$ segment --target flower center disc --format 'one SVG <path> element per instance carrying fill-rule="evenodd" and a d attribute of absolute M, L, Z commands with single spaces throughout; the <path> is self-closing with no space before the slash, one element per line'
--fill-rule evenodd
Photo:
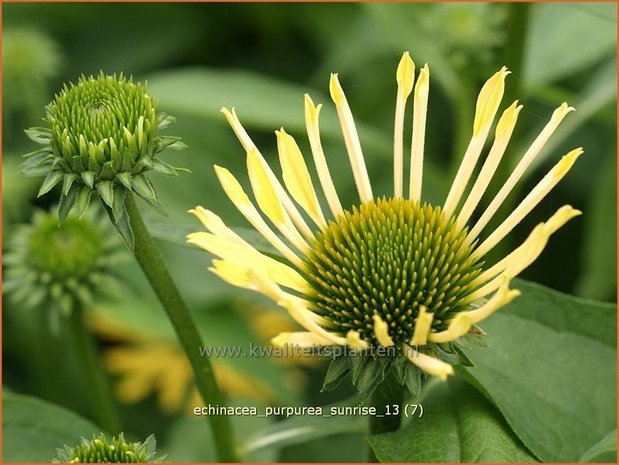
<path fill-rule="evenodd" d="M 432 331 L 441 331 L 447 327 L 446 322 L 456 313 L 465 309 L 462 299 L 472 291 L 471 281 L 480 273 L 481 263 L 476 263 L 471 257 L 472 248 L 465 244 L 466 230 L 458 230 L 453 221 L 446 221 L 440 208 L 401 198 L 381 199 L 353 208 L 337 218 L 318 234 L 312 243 L 306 261 L 306 276 L 311 289 L 305 297 L 312 304 L 311 309 L 331 323 L 331 329 L 345 334 L 351 329 L 359 331 L 362 339 L 373 345 L 377 343 L 374 333 L 373 315 L 378 314 L 389 326 L 389 334 L 396 345 L 410 341 L 421 304 L 434 314 Z"/>

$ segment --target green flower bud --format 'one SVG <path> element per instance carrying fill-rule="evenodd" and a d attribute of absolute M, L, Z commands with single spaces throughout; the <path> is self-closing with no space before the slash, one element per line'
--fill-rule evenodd
<path fill-rule="evenodd" d="M 113 437 L 110 441 L 102 434 L 95 436 L 90 440 L 82 439 L 80 444 L 74 447 L 66 446 L 62 449 L 57 449 L 57 457 L 51 462 L 56 463 L 155 463 L 162 462 L 165 458 L 165 456 L 156 457 L 156 441 L 154 435 L 149 436 L 143 443 L 137 442 L 131 443 L 126 441 L 122 432 L 118 437 Z"/>
<path fill-rule="evenodd" d="M 115 234 L 109 234 L 109 227 L 102 217 L 96 218 L 92 213 L 82 218 L 71 215 L 59 226 L 55 214 L 39 211 L 34 214 L 32 224 L 19 226 L 13 235 L 6 258 L 6 280 L 2 291 L 7 293 L 17 306 L 30 308 L 45 304 L 65 314 L 69 313 L 76 305 L 90 305 L 96 297 L 118 287 L 118 282 L 111 269 L 112 265 L 124 257 L 120 242 Z"/>
<path fill-rule="evenodd" d="M 62 223 L 69 211 L 75 209 L 79 217 L 87 210 L 93 190 L 99 195 L 118 229 L 128 242 L 132 243 L 124 205 L 126 190 L 133 191 L 149 203 L 158 212 L 165 214 L 152 184 L 145 175 L 149 171 L 176 177 L 181 170 L 158 159 L 157 154 L 168 147 L 178 149 L 185 147 L 178 137 L 161 136 L 159 131 L 174 123 L 173 118 L 157 111 L 156 102 L 148 93 L 145 84 L 133 82 L 131 78 L 100 73 L 97 78 L 81 76 L 77 84 L 65 85 L 48 106 L 45 120 L 49 128 L 30 128 L 25 132 L 34 141 L 44 146 L 40 150 L 24 155 L 27 159 L 22 168 L 26 175 L 46 175 L 40 190 L 39 197 L 58 185 L 62 185 L 62 194 L 59 206 L 59 218 Z"/>

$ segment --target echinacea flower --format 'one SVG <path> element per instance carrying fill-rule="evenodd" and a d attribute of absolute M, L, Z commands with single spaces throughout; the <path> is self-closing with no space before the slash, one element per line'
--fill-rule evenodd
<path fill-rule="evenodd" d="M 485 228 L 562 120 L 573 109 L 564 103 L 556 110 L 489 205 L 480 212 L 478 221 L 470 221 L 505 152 L 522 107 L 516 100 L 504 110 L 495 126 L 493 143 L 476 179 L 472 176 L 490 132 L 503 96 L 507 68 L 503 67 L 484 84 L 477 99 L 473 133 L 443 206 L 422 202 L 424 144 L 430 73 L 427 63 L 420 71 L 415 84 L 415 66 L 408 53 L 404 53 L 396 72 L 397 89 L 394 138 L 394 193 L 388 197 L 374 196 L 352 113 L 336 73 L 330 76 L 330 93 L 337 111 L 360 202 L 347 211 L 340 202 L 328 168 L 319 133 L 319 106 L 305 95 L 305 123 L 318 178 L 328 204 L 330 216 L 319 203 L 311 176 L 295 139 L 282 129 L 276 132 L 283 183 L 278 179 L 232 110 L 221 109 L 246 152 L 248 172 L 255 204 L 232 173 L 217 165 L 215 172 L 227 196 L 252 226 L 283 256 L 279 260 L 258 251 L 230 228 L 214 213 L 200 206 L 191 211 L 209 231 L 190 234 L 187 241 L 215 255 L 211 271 L 232 285 L 260 292 L 285 308 L 304 331 L 283 333 L 273 339 L 275 345 L 292 344 L 302 346 L 342 345 L 359 350 L 391 346 L 424 372 L 444 380 L 453 370 L 452 365 L 434 355 L 466 335 L 481 332 L 474 326 L 520 294 L 509 288 L 510 281 L 539 257 L 551 234 L 580 212 L 567 204 L 534 229 L 522 244 L 490 267 L 484 262 L 486 256 L 541 201 L 566 174 L 582 152 L 581 147 L 567 153 L 492 232 Z M 412 139 L 408 188 L 404 189 L 404 152 L 403 135 L 405 106 L 413 93 Z M 463 195 L 472 181 L 469 194 Z"/>

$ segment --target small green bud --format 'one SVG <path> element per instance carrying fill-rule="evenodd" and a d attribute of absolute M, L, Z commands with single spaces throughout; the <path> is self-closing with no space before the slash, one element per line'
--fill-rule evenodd
<path fill-rule="evenodd" d="M 54 463 L 158 463 L 164 460 L 165 456 L 156 457 L 156 441 L 154 435 L 149 436 L 143 443 L 138 442 L 130 443 L 125 440 L 123 432 L 117 437 L 113 437 L 110 441 L 102 434 L 95 436 L 90 440 L 82 439 L 80 444 L 74 447 L 64 445 L 64 449 L 57 449 L 57 457 L 51 461 Z"/>
<path fill-rule="evenodd" d="M 154 188 L 144 173 L 151 171 L 170 176 L 177 176 L 181 170 L 156 159 L 157 154 L 168 147 L 178 149 L 185 147 L 178 137 L 161 136 L 159 131 L 173 123 L 174 119 L 157 111 L 155 100 L 149 95 L 145 84 L 133 82 L 131 78 L 100 73 L 97 77 L 81 77 L 76 84 L 65 85 L 48 106 L 45 120 L 49 126 L 44 128 L 31 128 L 25 131 L 32 140 L 42 145 L 41 149 L 25 155 L 27 159 L 21 167 L 25 175 L 46 176 L 38 194 L 43 195 L 58 185 L 62 185 L 62 195 L 59 208 L 59 218 L 62 223 L 68 212 L 75 210 L 80 216 L 87 210 L 92 192 L 99 195 L 114 224 L 131 247 L 132 241 L 124 206 L 125 190 L 131 190 L 144 199 L 158 212 L 165 214 Z"/>
<path fill-rule="evenodd" d="M 111 267 L 121 257 L 122 250 L 117 236 L 108 232 L 109 227 L 102 217 L 89 214 L 82 218 L 71 215 L 59 226 L 56 215 L 39 211 L 34 216 L 31 224 L 19 226 L 13 235 L 6 256 L 6 280 L 2 291 L 7 293 L 16 304 L 31 308 L 45 303 L 56 308 L 62 313 L 69 313 L 76 304 L 84 305 L 91 303 L 95 296 L 117 287 L 118 283 L 112 272 Z"/>

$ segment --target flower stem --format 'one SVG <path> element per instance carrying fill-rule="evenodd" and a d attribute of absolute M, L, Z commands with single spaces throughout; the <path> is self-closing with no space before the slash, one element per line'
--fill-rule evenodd
<path fill-rule="evenodd" d="M 119 434 L 122 430 L 121 424 L 116 404 L 113 398 L 108 378 L 102 368 L 93 336 L 88 330 L 84 321 L 83 308 L 78 304 L 73 309 L 70 316 L 70 326 L 72 335 L 76 348 L 76 353 L 79 359 L 79 363 L 85 377 L 86 385 L 93 403 L 92 413 L 95 420 L 103 429 L 112 434 Z"/>
<path fill-rule="evenodd" d="M 125 203 L 135 241 L 134 254 L 138 262 L 165 310 L 193 369 L 196 385 L 205 403 L 217 405 L 223 405 L 223 397 L 215 378 L 211 362 L 208 357 L 202 357 L 199 352 L 199 348 L 204 345 L 195 323 L 184 302 L 163 261 L 162 257 L 144 223 L 132 194 L 127 192 Z M 233 462 L 237 460 L 234 444 L 232 427 L 227 416 L 208 416 L 214 439 L 219 462 Z"/>
<path fill-rule="evenodd" d="M 404 395 L 404 387 L 398 383 L 393 374 L 389 373 L 381 383 L 377 387 L 371 397 L 370 405 L 376 407 L 377 413 L 384 414 L 383 418 L 375 416 L 370 416 L 369 425 L 369 429 L 370 435 L 384 433 L 397 430 L 400 426 L 401 420 L 401 415 L 400 410 Z M 368 454 L 368 462 L 379 462 L 370 446 Z"/>

